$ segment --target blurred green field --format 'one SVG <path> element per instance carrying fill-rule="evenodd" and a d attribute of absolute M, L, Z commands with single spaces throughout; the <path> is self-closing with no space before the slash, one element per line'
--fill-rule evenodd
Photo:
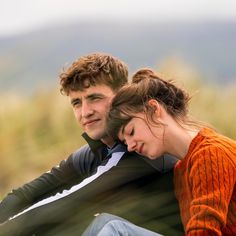
<path fill-rule="evenodd" d="M 59 92 L 59 88 L 51 91 L 39 91 L 30 98 L 24 98 L 9 94 L 4 95 L 0 98 L 3 102 L 0 111 L 0 158 L 2 169 L 0 173 L 0 197 L 13 188 L 32 179 L 42 173 L 49 170 L 53 165 L 57 165 L 60 160 L 64 159 L 72 152 L 85 143 L 81 136 L 82 131 L 78 126 L 74 118 L 73 113 L 68 98 L 63 96 Z"/>
<path fill-rule="evenodd" d="M 85 143 L 80 136 L 82 132 L 75 120 L 73 114 L 68 98 L 61 95 L 58 88 L 54 90 L 48 91 L 39 91 L 29 98 L 19 97 L 13 94 L 2 94 L 1 99 L 2 103 L 0 109 L 0 159 L 1 163 L 0 182 L 0 198 L 13 188 L 31 180 L 49 169 L 54 165 L 58 164 L 60 160 L 64 159 L 72 152 Z M 175 69 L 178 65 L 169 63 L 168 66 L 162 66 L 162 72 L 166 74 L 169 78 L 176 78 L 178 84 L 185 87 L 193 96 L 190 108 L 190 113 L 195 117 L 203 121 L 208 122 L 217 128 L 218 131 L 236 140 L 236 126 L 234 125 L 236 114 L 235 104 L 236 98 L 236 84 L 225 86 L 204 82 L 204 78 L 200 78 L 198 74 L 190 69 L 180 70 Z"/>

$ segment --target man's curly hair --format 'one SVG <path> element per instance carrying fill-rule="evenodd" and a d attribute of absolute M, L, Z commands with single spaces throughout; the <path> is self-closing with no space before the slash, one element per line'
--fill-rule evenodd
<path fill-rule="evenodd" d="M 80 90 L 81 91 L 91 86 L 94 86 L 100 84 L 104 84 L 110 87 L 114 91 L 116 91 L 128 82 L 128 67 L 123 61 L 108 54 L 100 53 L 88 54 L 90 55 L 83 56 L 73 62 L 71 66 L 60 74 L 60 83 L 61 87 L 60 90 L 62 94 L 69 95 L 69 91 L 76 91 Z"/>

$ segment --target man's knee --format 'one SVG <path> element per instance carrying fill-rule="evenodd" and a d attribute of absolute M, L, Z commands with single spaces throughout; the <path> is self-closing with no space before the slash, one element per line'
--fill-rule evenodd
<path fill-rule="evenodd" d="M 120 217 L 107 213 L 101 213 L 93 220 L 101 223 L 103 222 L 107 223 L 108 221 L 116 219 L 120 219 Z"/>
<path fill-rule="evenodd" d="M 89 236 L 96 235 L 103 229 L 105 225 L 111 221 L 117 220 L 118 219 L 122 219 L 114 215 L 106 213 L 102 213 L 96 216 L 96 217 L 88 227 L 85 231 L 83 235 L 84 236 Z"/>

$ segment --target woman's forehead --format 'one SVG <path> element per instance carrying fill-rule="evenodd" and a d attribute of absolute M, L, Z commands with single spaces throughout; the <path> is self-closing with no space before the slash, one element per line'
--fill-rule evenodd
<path fill-rule="evenodd" d="M 121 126 L 119 132 L 118 133 L 118 137 L 120 140 L 124 139 L 124 136 L 127 131 L 128 128 L 130 124 L 130 120 L 127 124 Z"/>

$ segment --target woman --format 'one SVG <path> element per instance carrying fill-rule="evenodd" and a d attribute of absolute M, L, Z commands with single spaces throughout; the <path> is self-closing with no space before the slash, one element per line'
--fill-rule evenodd
<path fill-rule="evenodd" d="M 188 103 L 190 99 L 189 95 L 183 90 L 179 88 L 172 83 L 161 79 L 155 72 L 150 69 L 140 69 L 133 77 L 132 84 L 121 89 L 115 97 L 112 103 L 108 119 L 108 129 L 109 133 L 127 144 L 129 151 L 134 151 L 153 159 L 166 153 L 176 156 L 180 161 L 176 164 L 174 172 L 174 180 L 176 196 L 179 202 L 182 221 L 184 226 L 186 235 L 236 235 L 236 142 L 224 136 L 219 134 L 212 129 L 204 125 L 189 118 L 188 113 Z"/>

